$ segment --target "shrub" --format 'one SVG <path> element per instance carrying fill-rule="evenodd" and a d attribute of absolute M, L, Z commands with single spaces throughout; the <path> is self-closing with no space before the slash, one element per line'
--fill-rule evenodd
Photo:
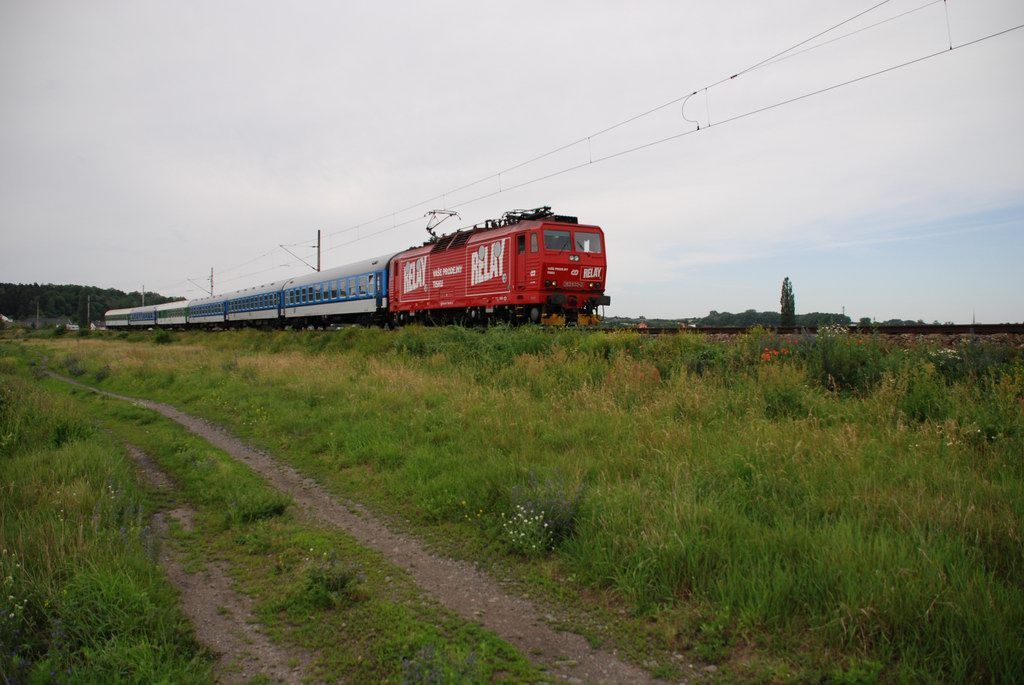
<path fill-rule="evenodd" d="M 300 598 L 308 604 L 318 608 L 327 608 L 353 602 L 361 598 L 360 586 L 363 581 L 362 575 L 357 568 L 341 561 L 333 554 L 326 554 L 306 570 Z"/>
<path fill-rule="evenodd" d="M 792 366 L 773 363 L 762 365 L 758 373 L 758 383 L 765 416 L 770 419 L 802 417 L 808 415 L 808 406 L 806 400 L 805 376 Z"/>
<path fill-rule="evenodd" d="M 64 359 L 62 364 L 66 372 L 70 375 L 75 377 L 79 377 L 85 374 L 86 370 L 80 359 L 73 355 L 69 355 Z"/>
<path fill-rule="evenodd" d="M 511 513 L 501 515 L 501 533 L 503 541 L 515 552 L 527 556 L 544 555 L 575 534 L 583 492 L 582 485 L 570 490 L 552 480 L 540 485 L 535 478 L 529 488 L 514 488 L 510 497 L 512 504 Z"/>
<path fill-rule="evenodd" d="M 949 399 L 947 387 L 943 378 L 930 363 L 912 366 L 904 372 L 902 380 L 905 386 L 899 405 L 901 410 L 908 418 L 918 421 L 945 419 L 949 412 Z"/>
<path fill-rule="evenodd" d="M 163 329 L 161 329 L 156 331 L 153 337 L 153 342 L 157 344 L 168 344 L 173 342 L 173 338 L 170 332 Z"/>
<path fill-rule="evenodd" d="M 254 492 L 246 489 L 241 489 L 228 499 L 226 514 L 229 523 L 247 523 L 274 517 L 283 514 L 289 502 L 289 498 L 282 493 L 274 491 L 258 491 Z"/>
<path fill-rule="evenodd" d="M 866 391 L 875 386 L 880 379 L 885 369 L 884 353 L 878 341 L 858 335 L 850 336 L 844 326 L 826 326 L 819 329 L 813 345 L 802 349 L 810 374 L 828 389 L 838 391 Z"/>
<path fill-rule="evenodd" d="M 983 384 L 978 383 L 966 386 L 954 388 L 956 418 L 968 436 L 980 439 L 985 442 L 992 442 L 1001 439 L 1019 440 L 1024 438 L 1024 367 L 1017 366 Z"/>
<path fill-rule="evenodd" d="M 56 419 L 53 428 L 50 443 L 52 447 L 57 448 L 71 442 L 89 437 L 93 433 L 93 429 L 87 424 L 82 421 L 70 416 L 63 416 Z"/>
<path fill-rule="evenodd" d="M 518 504 L 509 515 L 502 514 L 501 529 L 504 542 L 514 551 L 525 556 L 538 556 L 545 553 L 551 549 L 551 537 L 548 531 L 548 525 L 544 517 L 544 513 L 528 505 Z"/>

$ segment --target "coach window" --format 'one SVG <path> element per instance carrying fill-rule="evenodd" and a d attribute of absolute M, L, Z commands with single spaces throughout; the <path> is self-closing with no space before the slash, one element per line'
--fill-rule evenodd
<path fill-rule="evenodd" d="M 321 287 L 322 286 L 319 285 L 315 286 L 314 295 L 314 300 L 318 303 L 321 299 Z"/>
<path fill-rule="evenodd" d="M 526 238 L 525 234 L 519 234 L 517 237 L 517 253 L 520 254 L 525 253 L 526 249 Z"/>
<path fill-rule="evenodd" d="M 532 254 L 538 252 L 538 240 L 537 233 L 535 232 L 530 234 L 530 244 L 531 242 L 530 250 Z"/>
<path fill-rule="evenodd" d="M 575 247 L 578 252 L 591 253 L 601 253 L 601 242 L 599 233 L 577 231 L 575 234 Z"/>
<path fill-rule="evenodd" d="M 371 295 L 375 294 L 374 285 L 374 276 L 375 275 L 371 274 L 367 276 L 368 288 L 368 293 Z"/>

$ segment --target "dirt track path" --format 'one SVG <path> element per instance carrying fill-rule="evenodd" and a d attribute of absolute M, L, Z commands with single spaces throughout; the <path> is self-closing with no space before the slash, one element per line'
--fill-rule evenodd
<path fill-rule="evenodd" d="M 259 677 L 290 684 L 301 683 L 310 658 L 308 654 L 274 644 L 253 622 L 253 599 L 235 590 L 223 564 L 214 563 L 195 573 L 187 572 L 175 552 L 164 543 L 158 561 L 165 570 L 171 583 L 178 589 L 183 610 L 194 626 L 197 638 L 218 656 L 214 671 L 217 681 L 225 683 L 247 683 Z M 138 466 L 149 483 L 159 489 L 169 489 L 173 486 L 165 473 L 141 450 L 131 444 L 127 446 L 128 454 Z M 195 512 L 186 506 L 159 512 L 154 517 L 154 528 L 162 541 L 167 541 L 168 517 L 177 520 L 186 531 L 190 531 Z"/>
<path fill-rule="evenodd" d="M 153 410 L 169 418 L 250 467 L 278 489 L 290 495 L 305 515 L 343 529 L 364 545 L 379 552 L 391 562 L 405 569 L 423 590 L 464 619 L 478 623 L 496 633 L 536 663 L 545 666 L 551 675 L 572 682 L 601 683 L 659 683 L 645 671 L 618 658 L 615 652 L 593 649 L 581 635 L 554 630 L 545 617 L 552 614 L 531 601 L 508 593 L 493 579 L 469 563 L 432 554 L 414 537 L 393 532 L 358 503 L 336 498 L 310 479 L 264 452 L 251 447 L 221 428 L 163 403 L 140 399 L 100 390 L 52 372 L 47 372 L 53 377 L 94 392 Z"/>

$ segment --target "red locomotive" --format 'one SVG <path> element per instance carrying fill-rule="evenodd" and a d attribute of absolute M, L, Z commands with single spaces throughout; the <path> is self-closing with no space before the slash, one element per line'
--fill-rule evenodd
<path fill-rule="evenodd" d="M 554 215 L 548 206 L 532 210 L 506 212 L 502 218 L 436 238 L 423 245 L 394 255 L 389 266 L 389 310 L 393 321 L 399 325 L 415 321 L 434 323 L 499 321 L 559 324 L 588 324 L 596 321 L 596 308 L 611 302 L 604 293 L 606 266 L 603 231 L 596 225 L 580 225 L 576 217 Z"/>

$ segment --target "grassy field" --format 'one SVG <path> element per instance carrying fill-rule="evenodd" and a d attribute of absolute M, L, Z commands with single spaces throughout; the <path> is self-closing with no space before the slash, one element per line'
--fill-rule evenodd
<path fill-rule="evenodd" d="M 51 396 L 15 374 L 10 359 L 0 359 L 0 590 L 0 675 L 4 682 L 156 682 L 200 683 L 210 681 L 210 660 L 191 637 L 191 630 L 178 610 L 176 596 L 154 562 L 156 541 L 148 522 L 153 507 L 136 482 L 131 464 L 114 448 L 109 437 L 95 429 L 72 403 Z"/>
<path fill-rule="evenodd" d="M 601 626 L 592 626 L 595 640 L 610 639 L 641 659 L 649 651 L 664 670 L 663 656 L 677 653 L 718 664 L 723 679 L 1015 681 L 1024 670 L 1024 362 L 1019 351 L 981 345 L 892 347 L 884 341 L 827 331 L 815 338 L 779 338 L 756 331 L 731 344 L 690 335 L 661 338 L 577 331 L 426 329 L 397 331 L 165 333 L 7 342 L 13 354 L 40 358 L 87 383 L 176 404 L 229 427 L 332 488 L 397 517 L 439 547 L 504 568 L 539 593 L 599 611 Z"/>
<path fill-rule="evenodd" d="M 4 615 L 0 620 L 0 674 L 10 682 L 212 682 L 212 656 L 198 646 L 177 607 L 177 596 L 154 561 L 159 543 L 149 524 L 153 510 L 186 504 L 197 512 L 194 531 L 173 527 L 173 540 L 194 571 L 211 562 L 226 564 L 239 588 L 256 600 L 256 617 L 276 641 L 309 654 L 308 675 L 329 682 L 483 682 L 496 677 L 539 683 L 545 677 L 501 639 L 459 619 L 422 594 L 406 574 L 339 531 L 313 525 L 293 515 L 291 499 L 267 486 L 253 471 L 151 411 L 68 387 L 59 381 L 26 379 L 21 356 L 2 355 L 11 348 L 0 346 L 0 473 L 5 487 L 0 507 L 0 535 Z M 146 491 L 122 448 L 125 442 L 141 447 L 175 482 L 174 492 Z"/>

